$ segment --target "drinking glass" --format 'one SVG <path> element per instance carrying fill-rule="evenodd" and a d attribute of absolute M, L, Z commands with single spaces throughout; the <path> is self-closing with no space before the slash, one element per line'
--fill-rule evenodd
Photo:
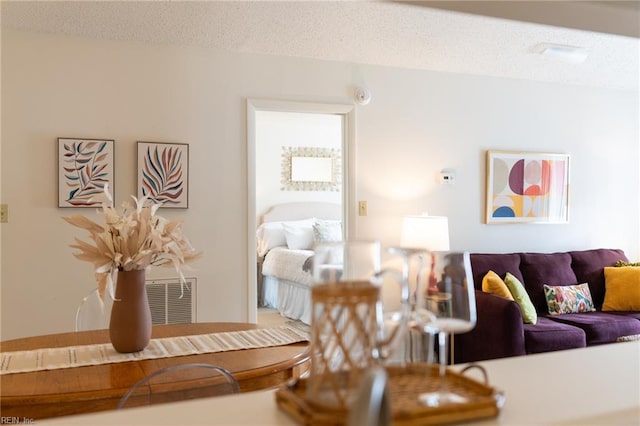
<path fill-rule="evenodd" d="M 307 395 L 310 403 L 329 409 L 345 409 L 351 405 L 359 382 L 365 371 L 379 364 L 388 357 L 403 337 L 409 315 L 409 290 L 404 281 L 397 277 L 398 291 L 402 301 L 399 315 L 393 317 L 395 327 L 389 327 L 389 318 L 385 318 L 381 294 L 382 280 L 387 273 L 392 274 L 398 271 L 381 269 L 381 253 L 380 243 L 376 241 L 343 241 L 339 242 L 318 244 L 315 248 L 313 267 L 311 337 L 311 367 Z"/>
<path fill-rule="evenodd" d="M 429 251 L 425 249 L 394 246 L 387 249 L 389 253 L 400 257 L 402 262 L 401 273 L 402 280 L 406 282 L 412 292 L 410 299 L 410 311 L 415 313 L 416 293 L 417 284 L 421 279 L 424 274 L 429 272 L 425 259 L 431 259 Z M 434 362 L 435 358 L 434 349 L 435 336 L 437 331 L 427 331 L 421 327 L 415 327 L 415 322 L 410 316 L 408 325 L 410 334 L 409 337 L 411 343 L 407 354 L 405 354 L 405 360 L 413 362 L 425 362 L 430 364 Z M 413 332 L 420 333 L 420 336 L 414 336 Z"/>
<path fill-rule="evenodd" d="M 448 252 L 429 252 L 430 264 L 429 273 L 422 276 L 417 286 L 415 307 L 411 323 L 425 333 L 437 333 L 439 349 L 439 386 L 437 390 L 419 395 L 420 402 L 429 406 L 439 406 L 448 404 L 466 402 L 465 398 L 448 389 L 446 385 L 446 369 L 448 362 L 448 341 L 451 334 L 468 332 L 476 325 L 476 309 L 474 288 L 469 256 L 469 252 Z"/>

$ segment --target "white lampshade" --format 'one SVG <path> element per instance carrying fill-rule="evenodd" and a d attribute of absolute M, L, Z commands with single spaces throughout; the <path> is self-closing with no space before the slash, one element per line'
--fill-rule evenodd
<path fill-rule="evenodd" d="M 446 251 L 450 249 L 449 241 L 448 218 L 443 216 L 408 216 L 404 218 L 403 225 L 401 243 L 403 247 L 426 249 L 430 251 Z"/>

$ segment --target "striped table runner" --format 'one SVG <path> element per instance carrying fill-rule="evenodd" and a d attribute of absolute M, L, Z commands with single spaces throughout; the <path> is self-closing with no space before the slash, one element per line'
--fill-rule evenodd
<path fill-rule="evenodd" d="M 274 328 L 267 328 L 238 331 L 152 339 L 147 347 L 143 351 L 125 354 L 116 352 L 110 343 L 30 350 L 26 351 L 1 352 L 0 374 L 6 374 L 77 367 L 131 361 L 238 350 L 279 346 L 310 340 L 308 334 L 294 328 L 286 326 Z"/>

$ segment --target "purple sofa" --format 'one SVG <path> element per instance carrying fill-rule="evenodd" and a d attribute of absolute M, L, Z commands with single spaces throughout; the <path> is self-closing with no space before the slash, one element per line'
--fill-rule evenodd
<path fill-rule="evenodd" d="M 459 363 L 583 347 L 615 342 L 621 336 L 640 334 L 640 312 L 601 312 L 605 290 L 604 266 L 614 266 L 617 260 L 628 261 L 623 251 L 615 249 L 595 249 L 591 250 L 551 253 L 471 254 L 470 258 L 476 292 L 477 324 L 471 332 L 454 336 L 454 361 Z M 571 285 L 588 282 L 596 312 L 549 315 L 543 285 Z M 502 277 L 509 271 L 523 284 L 538 314 L 537 324 L 524 324 L 518 303 L 482 291 L 482 279 L 490 269 Z"/>

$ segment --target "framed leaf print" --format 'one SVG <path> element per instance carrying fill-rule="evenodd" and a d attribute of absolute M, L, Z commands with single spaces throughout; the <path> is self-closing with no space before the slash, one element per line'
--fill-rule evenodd
<path fill-rule="evenodd" d="M 491 224 L 518 223 L 567 223 L 569 206 L 569 154 L 518 152 L 487 151 L 486 223 Z"/>
<path fill-rule="evenodd" d="M 113 195 L 114 169 L 114 140 L 92 139 L 58 138 L 58 207 L 78 207 L 83 208 L 100 206 L 102 200 L 100 196 L 104 190 L 104 186 L 108 184 Z"/>
<path fill-rule="evenodd" d="M 188 144 L 172 143 L 137 142 L 137 150 L 138 172 L 137 176 L 138 188 L 138 197 L 147 196 L 156 203 L 160 203 L 165 208 L 188 208 Z"/>

